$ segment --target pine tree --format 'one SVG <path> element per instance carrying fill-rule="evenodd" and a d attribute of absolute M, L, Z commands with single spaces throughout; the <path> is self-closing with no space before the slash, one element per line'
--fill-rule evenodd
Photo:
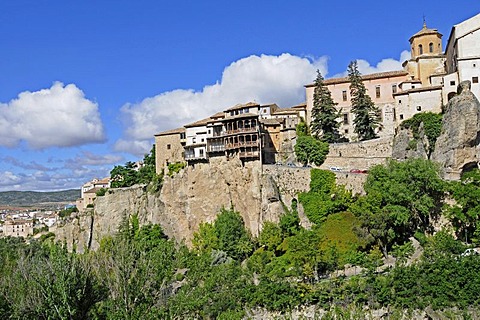
<path fill-rule="evenodd" d="M 355 116 L 353 121 L 354 125 L 354 131 L 358 136 L 358 140 L 368 140 L 376 138 L 375 130 L 379 125 L 379 118 L 380 110 L 376 107 L 368 93 L 362 81 L 360 72 L 358 70 L 358 66 L 356 61 L 352 61 L 348 67 L 348 76 L 350 83 L 350 91 L 352 107 L 352 112 Z"/>
<path fill-rule="evenodd" d="M 331 96 L 331 93 L 324 83 L 324 79 L 319 71 L 317 69 L 317 77 L 315 81 L 315 86 L 313 98 L 312 118 L 311 127 L 311 131 L 314 136 L 325 142 L 332 143 L 340 140 L 339 128 L 340 124 L 337 120 L 340 116 L 340 111 L 337 111 L 336 107 L 337 103 L 334 102 Z"/>

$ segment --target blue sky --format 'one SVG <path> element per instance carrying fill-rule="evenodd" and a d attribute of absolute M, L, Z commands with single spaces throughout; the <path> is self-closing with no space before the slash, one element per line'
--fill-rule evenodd
<path fill-rule="evenodd" d="M 304 85 L 313 81 L 317 68 L 328 78 L 344 73 L 350 60 L 359 59 L 360 70 L 363 74 L 399 69 L 403 60 L 408 59 L 409 37 L 421 29 L 425 14 L 428 27 L 438 29 L 444 36 L 444 46 L 452 26 L 480 12 L 480 2 L 472 0 L 443 1 L 438 0 L 392 2 L 382 1 L 249 1 L 57 1 L 0 1 L 0 191 L 17 190 L 60 190 L 79 187 L 86 181 L 107 176 L 114 165 L 141 159 L 151 149 L 154 134 L 194 121 L 236 104 L 255 100 L 260 103 L 276 103 L 284 108 L 305 101 Z"/>

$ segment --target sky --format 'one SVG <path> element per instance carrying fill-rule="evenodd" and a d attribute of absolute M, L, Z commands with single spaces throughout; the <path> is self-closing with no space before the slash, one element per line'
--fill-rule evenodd
<path fill-rule="evenodd" d="M 289 107 L 305 101 L 305 85 L 313 82 L 318 69 L 326 79 L 344 75 L 350 61 L 357 60 L 362 74 L 402 69 L 401 63 L 409 58 L 409 38 L 422 28 L 424 17 L 429 28 L 437 28 L 442 35 L 444 48 L 452 26 L 480 13 L 480 0 L 430 0 L 393 2 L 389 1 L 256 0 L 208 1 L 118 0 L 112 1 L 0 0 L 0 191 L 50 191 L 80 188 L 82 184 L 95 178 L 107 177 L 114 166 L 140 160 L 151 150 L 156 133 L 180 127 L 237 104 L 252 101 L 260 103 L 275 103 L 281 107 Z"/>

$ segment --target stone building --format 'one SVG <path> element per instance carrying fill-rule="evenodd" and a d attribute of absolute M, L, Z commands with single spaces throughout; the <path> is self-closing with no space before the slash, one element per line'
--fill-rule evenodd
<path fill-rule="evenodd" d="M 428 28 L 425 21 L 421 30 L 410 37 L 411 58 L 403 63 L 404 70 L 366 75 L 361 76 L 369 95 L 381 111 L 381 125 L 377 132 L 380 137 L 393 136 L 401 122 L 421 112 L 431 112 L 438 113 L 442 112 L 442 108 L 456 93 L 457 86 L 461 81 L 468 80 L 472 81 L 472 91 L 478 98 L 480 94 L 480 86 L 478 82 L 480 63 L 480 14 L 454 26 L 449 38 L 446 51 L 442 47 L 442 34 L 435 29 Z M 333 78 L 325 80 L 334 100 L 342 111 L 340 133 L 352 141 L 356 139 L 353 133 L 353 118 L 349 93 L 349 83 L 348 78 Z M 306 85 L 307 123 L 311 122 L 311 111 L 313 107 L 313 98 L 314 84 Z"/>
<path fill-rule="evenodd" d="M 22 237 L 26 238 L 28 236 L 33 235 L 33 228 L 34 224 L 33 220 L 29 219 L 8 219 L 4 222 L 3 227 L 3 235 L 5 236 L 18 237 Z"/>
<path fill-rule="evenodd" d="M 156 173 L 163 172 L 169 163 L 176 162 L 186 162 L 191 165 L 200 162 L 208 162 L 214 157 L 238 158 L 243 161 L 260 161 L 264 163 L 274 163 L 278 160 L 278 156 L 282 151 L 283 142 L 291 140 L 294 135 L 296 126 L 306 114 L 306 106 L 302 104 L 291 108 L 280 108 L 275 104 L 260 105 L 254 102 L 239 104 L 201 120 L 186 125 L 182 128 L 163 132 L 155 135 L 156 153 Z"/>

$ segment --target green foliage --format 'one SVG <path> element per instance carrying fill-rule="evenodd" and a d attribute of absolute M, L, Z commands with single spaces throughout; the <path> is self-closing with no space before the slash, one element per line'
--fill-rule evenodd
<path fill-rule="evenodd" d="M 360 141 L 377 138 L 375 130 L 380 124 L 379 118 L 380 110 L 375 105 L 368 94 L 365 86 L 362 81 L 360 72 L 358 70 L 358 66 L 356 61 L 352 61 L 348 67 L 348 76 L 350 83 L 350 91 L 352 108 L 352 112 L 355 116 L 353 121 L 354 125 L 354 132 L 357 134 Z"/>
<path fill-rule="evenodd" d="M 182 162 L 176 162 L 174 163 L 169 163 L 168 166 L 168 176 L 172 177 L 182 169 L 186 167 L 186 163 Z"/>
<path fill-rule="evenodd" d="M 145 155 L 143 160 L 143 164 L 137 171 L 135 162 L 128 161 L 124 166 L 118 165 L 113 168 L 110 173 L 111 179 L 111 187 L 114 188 L 128 187 L 132 186 L 136 184 L 147 184 L 157 179 L 156 171 L 155 158 L 155 146 L 154 144 L 150 152 L 150 153 Z"/>
<path fill-rule="evenodd" d="M 331 93 L 328 88 L 324 83 L 324 79 L 319 71 L 317 69 L 317 76 L 315 80 L 315 85 L 313 98 L 312 119 L 310 126 L 312 134 L 318 139 L 328 143 L 338 142 L 341 138 L 339 131 L 340 122 L 337 120 L 340 116 L 340 111 L 336 111 L 336 104 L 331 97 Z"/>
<path fill-rule="evenodd" d="M 251 253 L 253 248 L 253 244 L 248 233 L 245 228 L 244 222 L 240 214 L 232 209 L 227 210 L 223 208 L 214 223 L 214 228 L 215 234 L 218 240 L 218 249 L 226 252 L 231 257 L 235 259 L 243 259 L 247 257 L 247 255 Z"/>
<path fill-rule="evenodd" d="M 282 243 L 283 239 L 282 233 L 282 229 L 276 224 L 272 222 L 265 222 L 261 231 L 258 238 L 258 241 L 260 245 L 265 247 L 267 250 L 275 252 L 280 244 Z M 298 222 L 293 223 L 294 227 L 293 228 L 289 218 L 285 219 L 285 214 L 283 217 L 283 223 L 285 231 L 289 235 L 299 228 Z"/>
<path fill-rule="evenodd" d="M 303 119 L 301 119 L 301 120 L 297 126 L 296 127 L 296 133 L 297 137 L 306 136 L 310 135 L 308 126 L 307 125 Z"/>
<path fill-rule="evenodd" d="M 379 165 L 372 168 L 365 184 L 366 195 L 359 198 L 351 209 L 360 219 L 365 232 L 366 239 L 379 245 L 385 255 L 394 242 L 399 244 L 404 243 L 418 228 L 422 231 L 429 231 L 431 227 L 430 220 L 439 216 L 441 210 L 445 187 L 444 182 L 440 179 L 437 166 L 428 160 L 414 159 L 403 162 L 391 161 L 386 165 Z"/>
<path fill-rule="evenodd" d="M 106 194 L 107 190 L 106 188 L 102 188 L 100 189 L 96 192 L 96 196 L 98 197 L 103 196 Z"/>
<path fill-rule="evenodd" d="M 297 160 L 305 164 L 313 163 L 319 167 L 325 160 L 325 158 L 329 151 L 329 147 L 328 143 L 320 141 L 310 136 L 306 135 L 301 135 L 303 136 L 298 136 L 297 141 L 294 148 Z"/>
<path fill-rule="evenodd" d="M 198 232 L 195 232 L 192 242 L 193 248 L 198 251 L 205 251 L 210 252 L 215 249 L 219 248 L 218 239 L 216 234 L 214 225 L 210 223 L 200 223 Z"/>
<path fill-rule="evenodd" d="M 316 169 L 312 169 L 311 172 L 310 191 L 306 193 L 304 192 L 299 194 L 299 200 L 303 207 L 307 216 L 311 222 L 318 224 L 324 221 L 329 214 L 344 211 L 348 208 L 352 200 L 351 193 L 346 191 L 343 186 L 337 186 L 335 183 L 336 179 L 334 173 L 330 171 Z"/>
<path fill-rule="evenodd" d="M 412 118 L 406 120 L 401 123 L 401 128 L 412 129 L 414 139 L 417 140 L 420 138 L 419 133 L 419 127 L 422 122 L 424 131 L 429 143 L 428 154 L 430 155 L 434 151 L 435 143 L 441 132 L 442 126 L 442 114 L 438 114 L 430 112 L 423 112 L 415 114 Z M 415 145 L 412 149 L 416 149 L 416 142 Z"/>
<path fill-rule="evenodd" d="M 300 219 L 297 212 L 294 210 L 292 210 L 281 215 L 279 225 L 281 232 L 283 238 L 295 235 L 301 228 L 300 225 Z"/>
<path fill-rule="evenodd" d="M 441 230 L 434 235 L 428 238 L 424 248 L 425 250 L 424 257 L 429 260 L 435 260 L 439 256 L 456 256 L 461 254 L 465 250 L 465 246 L 459 241 L 454 238 L 449 232 L 445 230 Z"/>
<path fill-rule="evenodd" d="M 471 241 L 475 243 L 480 243 L 480 224 L 478 223 L 480 216 L 480 170 L 475 169 L 466 173 L 461 177 L 461 181 L 454 181 L 449 183 L 449 191 L 456 203 L 451 205 L 447 206 L 447 215 L 451 220 L 456 230 L 459 237 L 463 238 L 466 242 Z"/>
<path fill-rule="evenodd" d="M 73 212 L 78 212 L 78 209 L 76 207 L 73 207 L 69 208 L 59 211 L 58 216 L 61 218 L 69 217 Z"/>
<path fill-rule="evenodd" d="M 318 228 L 318 233 L 321 240 L 319 247 L 319 249 L 323 254 L 323 260 L 328 266 L 335 267 L 342 266 L 347 263 L 351 263 L 356 251 L 364 246 L 363 242 L 354 231 L 354 229 L 359 227 L 360 223 L 356 217 L 351 213 L 345 212 L 329 215 L 326 219 Z"/>

